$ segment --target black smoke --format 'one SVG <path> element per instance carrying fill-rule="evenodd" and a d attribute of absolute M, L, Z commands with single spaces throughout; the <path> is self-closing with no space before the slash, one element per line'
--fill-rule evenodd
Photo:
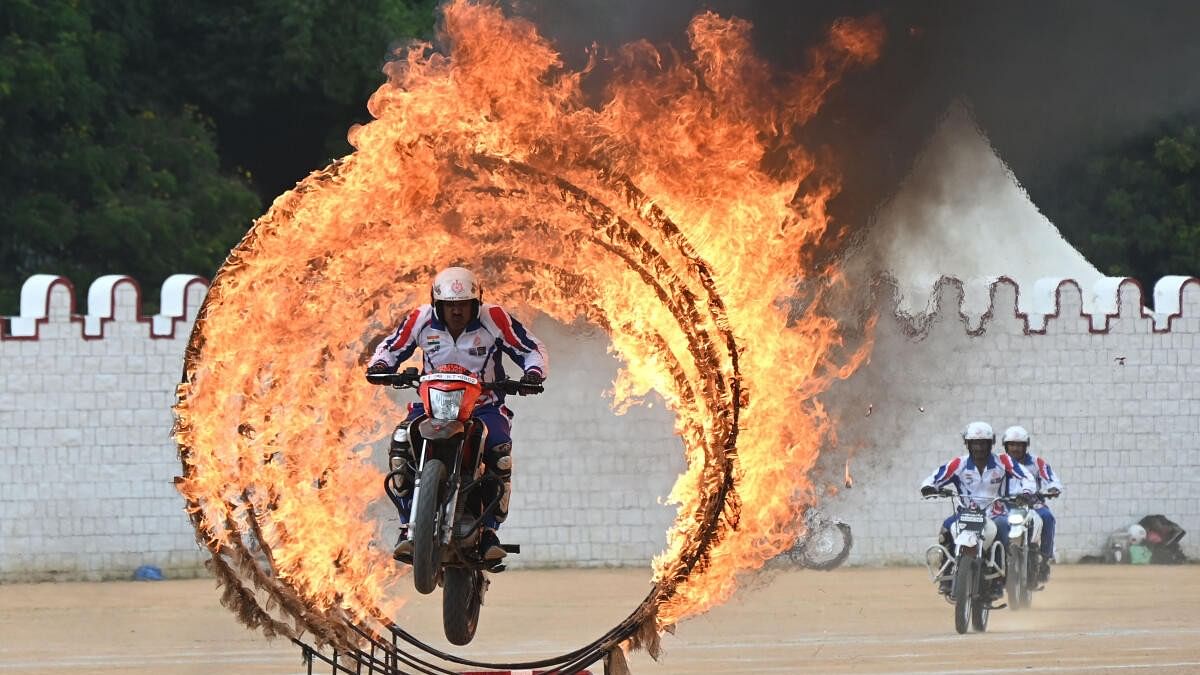
<path fill-rule="evenodd" d="M 806 141 L 832 151 L 846 184 L 833 206 L 833 216 L 844 226 L 861 227 L 896 188 L 945 109 L 962 99 L 1034 200 L 1066 179 L 1082 158 L 1150 132 L 1177 115 L 1200 110 L 1200 3 L 1180 0 L 1143 3 L 1115 0 L 980 3 L 954 0 L 894 2 L 851 0 L 818 3 L 789 0 L 512 0 L 512 11 L 533 20 L 558 46 L 569 63 L 579 66 L 592 42 L 608 49 L 636 39 L 682 47 L 689 18 L 702 9 L 751 20 L 759 53 L 783 70 L 803 70 L 807 49 L 819 41 L 830 22 L 839 17 L 880 14 L 889 32 L 881 59 L 872 66 L 852 72 L 832 93 L 819 118 L 804 130 Z"/>

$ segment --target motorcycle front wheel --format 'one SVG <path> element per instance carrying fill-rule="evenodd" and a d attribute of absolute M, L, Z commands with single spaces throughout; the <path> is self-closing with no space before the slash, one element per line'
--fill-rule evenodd
<path fill-rule="evenodd" d="M 1022 609 L 1028 606 L 1029 591 L 1028 586 L 1028 553 L 1026 548 L 1022 545 L 1012 547 L 1008 562 L 1006 582 L 1006 590 L 1010 608 L 1014 610 Z"/>
<path fill-rule="evenodd" d="M 971 608 L 971 623 L 976 632 L 986 632 L 990 612 L 989 587 L 992 582 L 985 578 L 983 573 L 981 569 L 976 573 L 977 585 Z"/>
<path fill-rule="evenodd" d="M 410 528 L 413 541 L 413 570 L 414 586 L 419 593 L 429 594 L 436 588 L 441 562 L 441 544 L 439 535 L 441 515 L 441 492 L 443 488 L 447 471 L 444 464 L 440 460 L 430 459 L 425 462 L 421 472 L 417 498 L 416 510 Z"/>
<path fill-rule="evenodd" d="M 969 630 L 976 585 L 976 569 L 974 557 L 964 555 L 959 558 L 955 575 L 953 592 L 955 604 L 954 620 L 956 633 L 964 634 Z"/>
<path fill-rule="evenodd" d="M 483 590 L 485 581 L 483 572 L 463 567 L 448 567 L 445 571 L 443 594 L 443 622 L 445 636 L 450 643 L 460 646 L 470 643 L 477 629 Z"/>

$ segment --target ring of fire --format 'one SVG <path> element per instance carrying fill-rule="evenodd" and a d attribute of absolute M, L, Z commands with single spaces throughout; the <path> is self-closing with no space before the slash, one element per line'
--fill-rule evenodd
<path fill-rule="evenodd" d="M 778 134 L 781 119 L 800 124 L 845 67 L 871 60 L 880 38 L 870 26 L 836 25 L 807 82 L 783 113 L 743 107 L 756 79 L 719 70 L 755 68 L 744 23 L 702 14 L 690 33 L 699 63 L 628 77 L 630 87 L 599 113 L 581 103 L 578 74 L 563 73 L 555 55 L 526 23 L 461 0 L 446 7 L 446 30 L 455 40 L 454 63 L 414 47 L 371 101 L 376 121 L 350 133 L 357 152 L 310 176 L 275 202 L 232 253 L 212 283 L 188 346 L 175 413 L 183 476 L 176 481 L 230 608 L 248 625 L 295 638 L 306 631 L 319 643 L 353 650 L 390 632 L 436 656 L 467 665 L 527 668 L 587 664 L 625 638 L 655 650 L 658 632 L 729 597 L 738 571 L 753 568 L 791 544 L 805 502 L 806 477 L 828 422 L 813 396 L 860 361 L 837 368 L 829 354 L 839 344 L 835 322 L 812 311 L 793 322 L 773 291 L 805 276 L 803 249 L 825 230 L 824 203 L 837 189 L 821 181 L 809 156 Z M 627 620 L 590 645 L 556 659 L 524 664 L 478 664 L 430 649 L 392 623 L 397 566 L 373 541 L 377 534 L 366 510 L 380 493 L 382 475 L 369 461 L 370 447 L 402 413 L 360 378 L 369 339 L 420 297 L 435 267 L 457 261 L 479 269 L 489 301 L 538 310 L 566 324 L 581 317 L 605 328 L 625 365 L 614 387 L 620 404 L 655 389 L 674 411 L 689 464 L 671 496 L 681 507 L 664 553 L 654 561 L 655 588 Z M 682 89 L 669 104 L 688 134 L 704 136 L 705 167 L 689 160 L 696 147 L 661 148 L 628 106 L 665 87 Z M 746 382 L 789 386 L 785 396 L 749 398 Z M 766 159 L 783 155 L 789 161 L 767 170 Z M 728 126 L 710 133 L 703 125 L 722 122 Z M 757 339 L 739 339 L 734 326 Z M 745 428 L 745 410 L 758 422 Z"/>
<path fill-rule="evenodd" d="M 580 188 L 521 163 L 476 154 L 467 160 L 452 158 L 458 166 L 472 165 L 471 179 L 483 175 L 509 184 L 519 180 L 523 190 L 497 189 L 495 182 L 454 187 L 481 196 L 477 206 L 495 214 L 500 205 L 496 200 L 525 201 L 537 197 L 558 199 L 590 226 L 588 241 L 613 256 L 638 275 L 670 311 L 699 372 L 707 372 L 698 393 L 666 346 L 666 338 L 655 336 L 670 374 L 683 394 L 680 404 L 703 408 L 697 413 L 719 422 L 706 431 L 692 430 L 704 453 L 700 482 L 720 486 L 701 503 L 688 530 L 696 532 L 675 561 L 664 567 L 654 590 L 630 616 L 639 624 L 655 616 L 656 606 L 669 600 L 691 571 L 701 565 L 723 522 L 735 525 L 737 512 L 733 481 L 738 416 L 744 396 L 737 370 L 737 343 L 707 269 L 672 222 L 627 180 L 596 171 L 639 217 L 637 228 Z M 226 491 L 213 519 L 212 495 L 190 494 L 189 509 L 198 533 L 213 553 L 215 569 L 227 585 L 226 600 L 251 624 L 294 637 L 294 632 L 270 617 L 238 581 L 248 582 L 255 591 L 264 592 L 293 620 L 332 644 L 350 646 L 357 640 L 339 626 L 347 615 L 392 627 L 386 610 L 376 605 L 337 608 L 334 617 L 305 605 L 296 590 L 269 573 L 276 570 L 272 551 L 279 545 L 303 546 L 288 536 L 285 522 L 271 522 L 278 506 L 250 496 L 260 488 L 253 473 L 243 476 L 242 489 L 231 494 L 224 476 L 219 484 Z M 184 471 L 180 486 L 199 485 L 204 463 L 195 461 L 197 449 L 185 441 L 195 427 L 191 413 L 197 390 L 193 385 L 205 359 L 206 328 L 220 318 L 217 307 L 228 297 L 226 287 L 237 277 L 243 253 L 261 244 L 260 224 L 231 256 L 235 262 L 216 277 L 192 336 L 185 362 L 185 378 L 180 390 L 178 434 Z M 681 278 L 651 242 L 650 237 L 671 246 L 678 257 L 688 263 Z M 581 283 L 579 278 L 557 273 L 542 293 Z M 253 442 L 258 427 L 241 421 L 238 437 Z M 481 257 L 491 266 L 511 261 L 494 251 L 484 250 Z M 319 183 L 337 178 L 341 165 L 336 164 L 312 179 Z M 608 318 L 580 306 L 580 310 L 605 327 L 613 324 Z M 272 569 L 264 569 L 250 548 L 261 546 Z M 272 366 L 270 359 L 242 365 L 260 373 Z M 278 539 L 271 543 L 262 534 L 267 523 L 279 529 Z M 338 484 L 330 480 L 320 489 L 336 492 Z M 347 372 L 356 384 L 359 372 L 352 368 Z M 547 664 L 538 661 L 521 667 L 541 667 Z"/>

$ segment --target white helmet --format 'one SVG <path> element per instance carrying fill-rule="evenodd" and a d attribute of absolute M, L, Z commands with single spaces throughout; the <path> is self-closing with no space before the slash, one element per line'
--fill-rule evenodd
<path fill-rule="evenodd" d="M 1147 533 L 1144 527 L 1139 524 L 1133 524 L 1128 527 L 1127 531 L 1129 538 L 1131 544 L 1141 544 L 1146 540 Z"/>
<path fill-rule="evenodd" d="M 480 287 L 474 274 L 465 268 L 459 267 L 449 267 L 438 273 L 432 282 L 431 296 L 432 302 L 447 301 L 480 300 L 481 295 Z"/>
<path fill-rule="evenodd" d="M 443 320 L 442 311 L 442 303 L 449 301 L 473 301 L 473 314 L 477 319 L 479 315 L 481 300 L 481 288 L 475 276 L 470 270 L 460 267 L 450 267 L 441 271 L 435 276 L 431 289 L 431 303 L 434 309 L 434 314 L 439 320 Z"/>
<path fill-rule="evenodd" d="M 1030 436 L 1027 430 L 1020 426 L 1009 426 L 1004 432 L 1002 439 L 1002 444 L 1013 443 L 1020 443 L 1029 444 L 1030 440 Z"/>
<path fill-rule="evenodd" d="M 968 424 L 963 431 L 962 436 L 964 441 L 979 440 L 986 440 L 994 443 L 995 435 L 991 426 L 985 422 L 977 421 Z"/>

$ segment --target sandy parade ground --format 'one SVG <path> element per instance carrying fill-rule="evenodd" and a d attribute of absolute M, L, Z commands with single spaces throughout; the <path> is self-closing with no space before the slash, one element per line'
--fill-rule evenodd
<path fill-rule="evenodd" d="M 1036 595 L 1032 611 L 993 611 L 988 634 L 955 635 L 950 606 L 935 596 L 924 570 L 916 567 L 773 572 L 756 576 L 731 602 L 678 627 L 677 635 L 664 637 L 665 654 L 657 664 L 641 653 L 629 659 L 633 674 L 734 673 L 1200 673 L 1200 566 L 1066 566 L 1056 567 L 1049 589 Z M 209 674 L 283 675 L 305 672 L 299 649 L 284 639 L 271 642 L 239 625 L 219 603 L 212 579 L 178 581 L 0 585 L 0 673 Z M 639 569 L 511 571 L 497 577 L 491 588 L 475 643 L 459 653 L 499 661 L 516 661 L 559 654 L 594 638 L 627 614 L 648 590 L 648 571 Z M 409 602 L 398 619 L 407 629 L 448 651 L 440 630 L 440 600 L 433 596 Z"/>

